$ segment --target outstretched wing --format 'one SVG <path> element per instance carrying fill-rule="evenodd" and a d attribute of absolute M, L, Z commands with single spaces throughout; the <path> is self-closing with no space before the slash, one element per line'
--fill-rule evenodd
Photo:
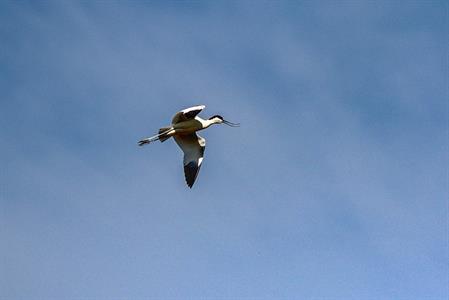
<path fill-rule="evenodd" d="M 184 153 L 184 161 L 183 159 L 185 177 L 187 185 L 192 188 L 200 169 L 203 159 L 204 152 L 206 143 L 205 139 L 199 136 L 195 133 L 187 135 L 175 135 L 174 138 L 177 143 Z"/>
<path fill-rule="evenodd" d="M 172 124 L 174 124 L 192 119 L 202 111 L 205 107 L 204 105 L 200 105 L 188 108 L 187 108 L 175 114 L 172 120 Z"/>

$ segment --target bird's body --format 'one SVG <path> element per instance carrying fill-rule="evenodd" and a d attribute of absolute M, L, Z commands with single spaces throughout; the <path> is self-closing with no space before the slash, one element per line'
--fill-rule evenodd
<path fill-rule="evenodd" d="M 205 107 L 203 104 L 185 109 L 179 112 L 173 117 L 171 125 L 160 129 L 158 134 L 152 137 L 139 141 L 139 145 L 142 146 L 157 140 L 163 142 L 171 137 L 173 137 L 178 145 L 184 153 L 184 168 L 185 178 L 188 186 L 191 188 L 193 185 L 199 172 L 203 159 L 206 142 L 205 139 L 196 134 L 196 132 L 207 128 L 214 124 L 226 124 L 230 126 L 237 126 L 239 125 L 224 120 L 221 116 L 217 115 L 205 120 L 197 116 Z"/>
<path fill-rule="evenodd" d="M 196 117 L 193 119 L 189 120 L 180 122 L 172 125 L 173 128 L 175 132 L 175 136 L 177 134 L 189 134 L 198 131 L 202 130 L 212 125 L 212 123 L 202 119 L 200 117 Z"/>

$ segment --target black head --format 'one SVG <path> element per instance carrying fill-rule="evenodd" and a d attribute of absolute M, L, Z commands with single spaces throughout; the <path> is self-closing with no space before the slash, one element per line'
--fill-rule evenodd
<path fill-rule="evenodd" d="M 224 120 L 222 116 L 218 115 L 215 115 L 209 118 L 209 120 L 211 120 L 215 118 L 218 118 L 222 120 L 223 121 Z"/>
<path fill-rule="evenodd" d="M 214 121 L 213 120 L 214 124 L 225 124 L 232 127 L 237 127 L 241 124 L 235 123 L 230 122 L 226 120 L 221 116 L 219 115 L 215 115 L 211 117 L 210 116 L 209 120 L 218 119 L 221 121 Z"/>

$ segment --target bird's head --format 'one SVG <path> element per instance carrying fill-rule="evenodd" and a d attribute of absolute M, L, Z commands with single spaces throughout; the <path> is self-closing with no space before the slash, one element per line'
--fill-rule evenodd
<path fill-rule="evenodd" d="M 209 120 L 214 124 L 225 124 L 232 127 L 238 127 L 241 125 L 238 123 L 233 123 L 226 120 L 221 116 L 219 115 L 215 115 L 209 118 Z"/>

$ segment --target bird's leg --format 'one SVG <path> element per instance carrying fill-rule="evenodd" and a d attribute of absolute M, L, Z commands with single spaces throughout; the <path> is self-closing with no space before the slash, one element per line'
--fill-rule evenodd
<path fill-rule="evenodd" d="M 146 144 L 149 144 L 151 142 L 148 138 L 146 139 L 140 140 L 138 143 L 139 146 L 142 146 Z"/>
<path fill-rule="evenodd" d="M 170 132 L 172 130 L 171 128 L 166 131 L 160 133 L 154 136 L 140 140 L 138 143 L 139 146 L 143 146 L 143 145 L 151 143 L 151 142 L 159 140 L 162 136 Z"/>

